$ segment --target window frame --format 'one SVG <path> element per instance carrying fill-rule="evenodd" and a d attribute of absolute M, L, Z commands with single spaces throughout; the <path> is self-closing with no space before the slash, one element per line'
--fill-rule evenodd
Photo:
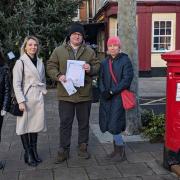
<path fill-rule="evenodd" d="M 159 53 L 168 52 L 172 51 L 173 47 L 173 32 L 174 28 L 173 30 L 174 25 L 173 20 L 165 20 L 161 19 L 163 20 L 153 20 L 152 23 L 152 41 L 151 45 L 152 44 L 151 48 L 151 52 L 154 53 Z M 155 35 L 154 33 L 155 27 L 154 29 L 155 22 L 159 22 L 159 24 L 162 22 L 166 22 L 169 21 L 171 22 L 171 28 L 170 26 L 171 30 L 171 35 L 168 35 L 164 34 L 166 35 L 162 35 L 158 34 L 160 35 Z M 161 50 L 155 50 L 154 48 L 154 44 L 155 44 L 157 43 L 154 43 L 154 38 L 156 37 L 160 38 L 161 37 L 166 37 L 164 38 L 168 37 L 172 38 L 170 40 L 170 48 L 168 51 L 167 49 Z M 167 28 L 165 25 L 165 32 Z M 157 44 L 162 44 L 159 42 L 158 42 Z M 161 29 L 161 27 L 158 28 Z"/>

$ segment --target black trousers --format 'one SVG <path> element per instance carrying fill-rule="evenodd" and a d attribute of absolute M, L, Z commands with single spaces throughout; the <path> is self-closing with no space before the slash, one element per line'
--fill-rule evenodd
<path fill-rule="evenodd" d="M 0 142 L 1 140 L 1 132 L 3 121 L 3 116 L 0 115 Z"/>
<path fill-rule="evenodd" d="M 78 123 L 78 144 L 85 143 L 87 144 L 89 139 L 89 121 L 91 106 L 91 101 L 82 102 L 76 103 L 64 101 L 59 101 L 59 107 L 60 125 L 60 149 L 69 149 L 70 147 L 72 131 L 72 126 L 75 114 L 76 112 L 76 115 Z"/>

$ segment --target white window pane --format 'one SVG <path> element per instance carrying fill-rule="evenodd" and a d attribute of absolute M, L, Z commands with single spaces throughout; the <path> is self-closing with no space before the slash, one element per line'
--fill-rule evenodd
<path fill-rule="evenodd" d="M 160 37 L 160 43 L 165 43 L 166 41 L 165 42 L 165 37 Z"/>
<path fill-rule="evenodd" d="M 165 44 L 160 44 L 159 46 L 159 50 L 165 50 L 166 49 Z"/>
<path fill-rule="evenodd" d="M 154 29 L 154 35 L 159 35 L 159 29 Z"/>
<path fill-rule="evenodd" d="M 160 28 L 165 28 L 165 21 L 161 21 L 160 24 Z"/>
<path fill-rule="evenodd" d="M 160 29 L 160 35 L 165 35 L 165 29 Z"/>
<path fill-rule="evenodd" d="M 169 45 L 171 41 L 171 37 L 166 37 L 166 43 L 169 43 Z"/>
<path fill-rule="evenodd" d="M 166 35 L 171 35 L 171 29 L 166 29 Z"/>
<path fill-rule="evenodd" d="M 159 28 L 159 21 L 155 21 L 154 24 L 154 28 Z"/>
<path fill-rule="evenodd" d="M 166 21 L 166 26 L 167 28 L 171 28 L 171 21 Z"/>
<path fill-rule="evenodd" d="M 154 37 L 154 43 L 159 43 L 159 37 Z"/>
<path fill-rule="evenodd" d="M 167 50 L 171 50 L 171 45 L 169 44 L 167 44 Z"/>
<path fill-rule="evenodd" d="M 154 44 L 153 49 L 154 50 L 158 50 L 158 44 Z"/>

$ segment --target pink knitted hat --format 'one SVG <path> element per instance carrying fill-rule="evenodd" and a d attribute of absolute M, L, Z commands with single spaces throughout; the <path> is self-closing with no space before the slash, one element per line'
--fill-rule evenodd
<path fill-rule="evenodd" d="M 107 46 L 114 45 L 119 45 L 117 46 L 121 47 L 121 42 L 119 38 L 120 37 L 114 36 L 112 37 L 110 37 L 107 42 Z"/>

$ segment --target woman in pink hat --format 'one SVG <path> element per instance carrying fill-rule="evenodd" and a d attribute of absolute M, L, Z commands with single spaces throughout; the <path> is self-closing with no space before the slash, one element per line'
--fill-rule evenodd
<path fill-rule="evenodd" d="M 108 56 L 102 61 L 100 71 L 99 83 L 99 87 L 101 95 L 100 100 L 99 116 L 99 120 L 100 128 L 103 133 L 107 131 L 111 133 L 113 136 L 114 149 L 112 153 L 107 156 L 115 161 L 122 161 L 126 159 L 125 150 L 125 146 L 122 137 L 120 133 L 125 130 L 126 125 L 125 114 L 125 109 L 123 108 L 122 101 L 120 94 L 122 90 L 130 88 L 131 82 L 133 78 L 133 68 L 130 60 L 127 54 L 121 52 L 121 40 L 117 37 L 110 37 L 107 42 Z"/>

